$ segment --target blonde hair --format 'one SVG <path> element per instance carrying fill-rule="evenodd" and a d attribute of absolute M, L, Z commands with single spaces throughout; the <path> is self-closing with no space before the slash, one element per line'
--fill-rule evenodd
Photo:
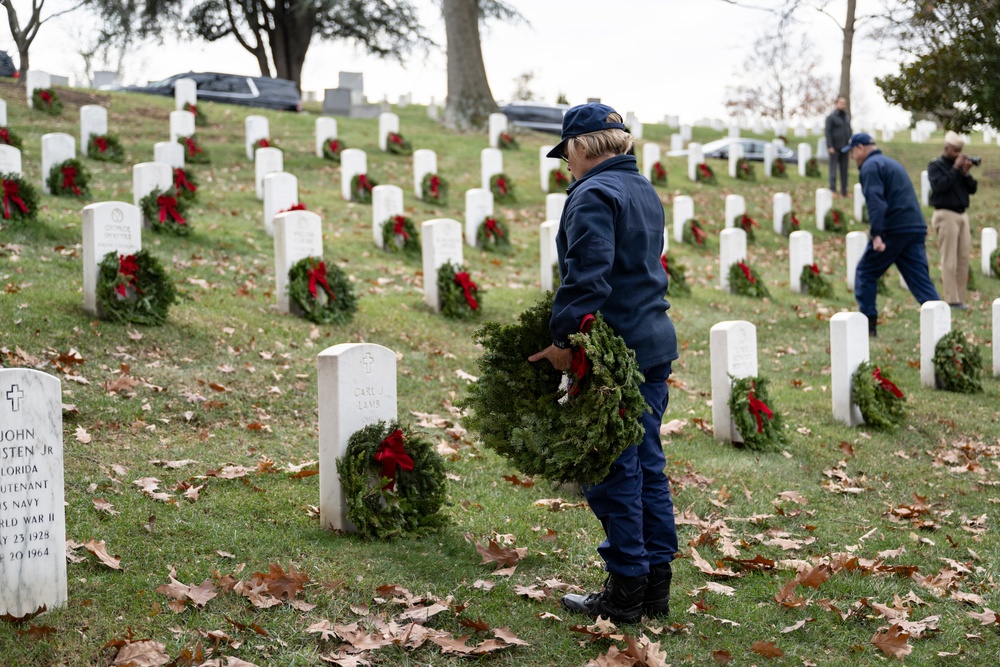
<path fill-rule="evenodd" d="M 569 139 L 566 154 L 583 152 L 582 157 L 586 159 L 591 159 L 606 155 L 622 155 L 627 153 L 632 147 L 633 142 L 630 134 L 620 129 L 608 129 L 576 136 Z M 623 123 L 622 117 L 616 113 L 611 113 L 604 121 L 611 123 Z"/>

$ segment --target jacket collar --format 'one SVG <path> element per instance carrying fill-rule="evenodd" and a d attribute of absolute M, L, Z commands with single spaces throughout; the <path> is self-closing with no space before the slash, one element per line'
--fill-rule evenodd
<path fill-rule="evenodd" d="M 595 175 L 602 172 L 612 170 L 623 170 L 627 171 L 638 172 L 637 161 L 634 155 L 620 155 L 608 159 L 595 166 L 582 177 L 576 180 L 568 186 L 567 193 L 571 192 L 581 183 Z"/>

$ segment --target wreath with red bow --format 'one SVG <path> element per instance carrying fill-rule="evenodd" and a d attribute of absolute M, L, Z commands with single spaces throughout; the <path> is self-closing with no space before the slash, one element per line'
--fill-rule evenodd
<path fill-rule="evenodd" d="M 756 180 L 756 176 L 754 167 L 750 161 L 745 158 L 741 158 L 737 160 L 736 167 L 736 176 L 737 180 L 741 180 L 751 182 Z"/>
<path fill-rule="evenodd" d="M 408 216 L 398 215 L 389 217 L 382 225 L 383 237 L 383 249 L 389 252 L 402 252 L 408 255 L 420 256 L 421 252 L 421 246 L 419 232 L 414 222 Z"/>
<path fill-rule="evenodd" d="M 195 202 L 198 198 L 198 180 L 192 171 L 184 168 L 173 168 L 174 194 L 176 198 L 185 200 L 191 203 Z"/>
<path fill-rule="evenodd" d="M 806 177 L 813 178 L 819 178 L 822 176 L 817 158 L 813 157 L 806 162 L 805 173 Z"/>
<path fill-rule="evenodd" d="M 74 158 L 65 161 L 52 167 L 47 179 L 47 183 L 50 193 L 56 196 L 86 198 L 91 196 L 88 185 L 90 178 L 89 172 L 80 161 Z"/>
<path fill-rule="evenodd" d="M 263 148 L 276 147 L 272 141 L 268 137 L 264 137 L 255 141 L 253 145 L 254 151 Z"/>
<path fill-rule="evenodd" d="M 866 361 L 860 364 L 851 379 L 851 402 L 858 406 L 865 424 L 870 427 L 891 431 L 897 429 L 905 418 L 905 396 L 892 380 L 890 373 Z"/>
<path fill-rule="evenodd" d="M 96 298 L 102 318 L 109 321 L 148 325 L 162 325 L 166 319 L 169 308 L 177 299 L 176 290 L 158 261 L 144 249 L 132 255 L 120 255 L 114 251 L 106 254 L 99 265 L 96 289 Z"/>
<path fill-rule="evenodd" d="M 800 276 L 800 283 L 803 288 L 804 293 L 819 298 L 832 298 L 833 294 L 833 287 L 831 281 L 825 276 L 821 272 L 817 264 L 812 264 L 803 266 Z"/>
<path fill-rule="evenodd" d="M 745 213 L 734 216 L 734 227 L 744 230 L 748 241 L 755 241 L 755 228 L 759 227 L 758 223 Z"/>
<path fill-rule="evenodd" d="M 393 132 L 389 132 L 386 141 L 386 151 L 391 154 L 400 155 L 409 155 L 413 152 L 411 143 L 403 138 L 401 134 Z"/>
<path fill-rule="evenodd" d="M 768 381 L 764 377 L 731 378 L 731 394 L 729 402 L 731 417 L 742 440 L 745 448 L 756 451 L 778 451 L 787 441 L 782 415 L 774 409 L 767 389 Z"/>
<path fill-rule="evenodd" d="M 198 127 L 205 127 L 208 123 L 207 118 L 200 105 L 194 104 L 188 102 L 184 104 L 184 110 L 194 114 L 195 118 L 195 125 Z"/>
<path fill-rule="evenodd" d="M 789 236 L 791 232 L 800 230 L 800 223 L 794 212 L 795 211 L 789 211 L 783 215 L 781 226 L 781 232 L 783 236 Z"/>
<path fill-rule="evenodd" d="M 35 88 L 32 94 L 32 107 L 33 109 L 52 116 L 58 116 L 62 113 L 64 106 L 57 93 L 52 88 Z"/>
<path fill-rule="evenodd" d="M 695 169 L 696 178 L 696 182 L 700 182 L 709 185 L 716 185 L 717 180 L 714 172 L 708 164 L 703 162 L 697 165 Z"/>
<path fill-rule="evenodd" d="M 442 315 L 449 318 L 463 320 L 478 318 L 481 314 L 481 303 L 482 293 L 463 265 L 458 265 L 447 262 L 439 267 L 437 275 L 438 292 Z"/>
<path fill-rule="evenodd" d="M 347 148 L 345 143 L 341 140 L 337 138 L 331 138 L 324 141 L 322 149 L 324 159 L 340 163 L 342 151 Z"/>
<path fill-rule="evenodd" d="M 379 421 L 354 432 L 349 439 L 344 456 L 337 459 L 337 471 L 347 503 L 347 517 L 361 537 L 384 539 L 409 534 L 422 534 L 445 523 L 446 519 L 439 513 L 446 500 L 446 478 L 444 461 L 429 440 L 394 421 L 389 423 Z"/>
<path fill-rule="evenodd" d="M 194 136 L 181 136 L 176 139 L 185 149 L 185 162 L 189 164 L 206 164 L 210 162 L 210 158 L 208 152 L 200 146 Z"/>
<path fill-rule="evenodd" d="M 437 174 L 433 173 L 427 173 L 423 178 L 421 184 L 421 189 L 422 201 L 430 203 L 436 203 L 442 205 L 446 203 L 448 191 L 448 182 Z"/>
<path fill-rule="evenodd" d="M 652 165 L 650 176 L 651 184 L 662 186 L 667 186 L 667 173 L 664 167 L 659 160 Z"/>
<path fill-rule="evenodd" d="M 508 132 L 502 132 L 498 138 L 498 147 L 502 150 L 515 150 L 519 149 L 519 144 L 515 138 Z"/>
<path fill-rule="evenodd" d="M 708 239 L 708 234 L 697 220 L 692 218 L 686 221 L 683 226 L 682 233 L 682 241 L 687 244 L 701 247 L 705 247 Z"/>
<path fill-rule="evenodd" d="M 728 275 L 730 292 L 737 295 L 746 296 L 757 298 L 764 298 L 770 296 L 769 291 L 762 281 L 757 272 L 744 261 L 740 261 L 729 266 Z"/>
<path fill-rule="evenodd" d="M 139 207 L 144 217 L 150 224 L 153 231 L 166 233 L 178 236 L 185 236 L 191 233 L 191 224 L 187 217 L 189 200 L 183 197 L 176 197 L 174 187 L 159 192 L 155 191 L 148 194 L 140 200 Z"/>
<path fill-rule="evenodd" d="M 672 296 L 687 296 L 691 294 L 691 288 L 686 279 L 686 271 L 687 267 L 679 263 L 670 254 L 665 254 L 661 256 L 661 264 L 668 277 L 668 286 L 666 294 Z"/>
<path fill-rule="evenodd" d="M 0 174 L 0 192 L 2 192 L 2 222 L 6 225 L 15 226 L 26 220 L 33 220 L 37 217 L 38 201 L 38 195 L 33 185 L 26 181 L 21 175 L 13 173 Z"/>
<path fill-rule="evenodd" d="M 498 216 L 490 215 L 482 221 L 477 229 L 477 246 L 484 250 L 505 253 L 510 252 L 511 248 L 511 242 L 508 228 Z"/>
<path fill-rule="evenodd" d="M 501 204 L 511 203 L 516 201 L 516 197 L 513 183 L 509 177 L 503 173 L 493 175 L 490 179 L 490 189 L 496 203 Z"/>
<path fill-rule="evenodd" d="M 826 231 L 838 233 L 845 233 L 847 230 L 847 223 L 843 214 L 837 209 L 830 209 L 826 214 L 824 218 L 824 227 Z"/>
<path fill-rule="evenodd" d="M 958 330 L 952 330 L 937 342 L 933 359 L 936 388 L 958 393 L 980 393 L 984 390 L 981 379 L 983 363 L 980 347 L 976 344 L 969 341 L 964 333 Z"/>
<path fill-rule="evenodd" d="M 301 260 L 290 268 L 287 290 L 291 300 L 303 317 L 317 324 L 343 325 L 350 321 L 357 310 L 357 299 L 349 280 L 344 272 L 336 266 L 326 264 L 321 257 L 309 257 Z"/>
<path fill-rule="evenodd" d="M 8 127 L 0 127 L 0 144 L 8 145 L 20 149 L 22 148 L 23 142 L 19 135 Z"/>
<path fill-rule="evenodd" d="M 1000 278 L 1000 248 L 993 251 L 990 256 L 990 263 L 991 275 L 994 277 Z"/>
<path fill-rule="evenodd" d="M 351 201 L 370 205 L 372 197 L 372 190 L 378 183 L 372 179 L 368 178 L 367 174 L 357 174 L 352 177 L 350 185 Z"/>
<path fill-rule="evenodd" d="M 771 176 L 777 178 L 788 178 L 787 167 L 782 158 L 775 158 L 771 166 Z"/>
<path fill-rule="evenodd" d="M 572 182 L 569 176 L 560 167 L 549 171 L 548 190 L 550 193 L 557 192 L 564 192 Z"/>
<path fill-rule="evenodd" d="M 87 154 L 88 158 L 97 161 L 120 163 L 124 161 L 125 155 L 123 146 L 117 137 L 113 135 L 91 135 L 88 141 L 87 150 Z"/>

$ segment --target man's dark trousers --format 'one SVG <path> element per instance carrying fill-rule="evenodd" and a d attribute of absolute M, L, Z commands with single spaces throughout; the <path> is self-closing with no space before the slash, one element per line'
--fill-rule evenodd
<path fill-rule="evenodd" d="M 841 185 L 841 195 L 847 196 L 847 183 L 849 160 L 849 154 L 842 153 L 839 148 L 835 148 L 834 154 L 829 155 L 829 187 L 832 192 L 837 193 L 836 178 L 837 172 L 839 169 Z"/>
<path fill-rule="evenodd" d="M 925 247 L 926 233 L 912 233 L 883 238 L 886 248 L 881 252 L 873 251 L 871 240 L 856 269 L 855 284 L 855 295 L 860 311 L 871 319 L 877 317 L 876 298 L 878 280 L 892 264 L 896 264 L 910 291 L 920 304 L 939 299 L 937 291 L 929 277 L 929 270 Z"/>
<path fill-rule="evenodd" d="M 596 485 L 582 487 L 592 510 L 602 524 L 608 538 L 598 548 L 609 572 L 620 576 L 633 577 L 646 575 L 650 567 L 670 562 L 678 548 L 672 501 L 665 471 L 665 459 L 660 438 L 660 426 L 669 398 L 667 381 L 671 367 L 669 363 L 644 371 L 645 381 L 639 389 L 653 413 L 643 412 L 640 421 L 645 433 L 641 441 L 625 450 L 615 462 L 606 478 Z"/>

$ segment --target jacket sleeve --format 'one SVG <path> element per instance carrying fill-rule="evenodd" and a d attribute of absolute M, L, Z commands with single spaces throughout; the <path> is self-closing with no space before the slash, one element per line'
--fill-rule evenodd
<path fill-rule="evenodd" d="M 831 114 L 826 117 L 825 122 L 825 137 L 828 147 L 835 147 L 836 145 L 833 136 L 832 128 L 833 124 L 833 115 Z"/>
<path fill-rule="evenodd" d="M 963 176 L 960 171 L 955 169 L 939 158 L 929 162 L 928 169 L 928 177 L 932 192 L 937 193 L 943 193 L 947 192 L 953 188 L 959 179 Z"/>
<path fill-rule="evenodd" d="M 869 168 L 860 170 L 860 179 L 866 204 L 868 209 L 871 237 L 882 237 L 885 231 L 884 227 L 886 214 L 888 207 L 885 197 L 881 174 L 875 165 L 870 165 Z"/>
<path fill-rule="evenodd" d="M 966 174 L 964 177 L 965 188 L 969 195 L 976 193 L 978 188 L 978 184 L 974 177 L 970 174 Z"/>
<path fill-rule="evenodd" d="M 612 291 L 608 280 L 614 263 L 615 249 L 615 233 L 614 212 L 617 205 L 608 194 L 595 188 L 578 192 L 564 219 L 567 241 L 564 279 L 555 295 L 550 326 L 553 342 L 562 346 L 568 345 L 568 336 L 579 331 L 584 315 L 596 313 L 604 304 Z"/>

